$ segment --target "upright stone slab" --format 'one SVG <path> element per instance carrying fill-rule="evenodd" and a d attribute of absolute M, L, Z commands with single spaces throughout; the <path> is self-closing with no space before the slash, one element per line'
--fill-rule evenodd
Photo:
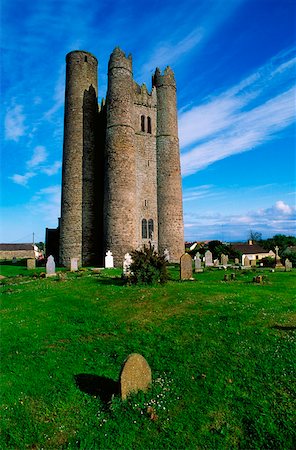
<path fill-rule="evenodd" d="M 253 259 L 249 262 L 251 262 L 251 267 L 256 267 L 256 260 Z"/>
<path fill-rule="evenodd" d="M 125 361 L 123 365 L 121 370 L 119 384 L 120 382 L 120 392 L 122 400 L 125 400 L 130 394 L 135 393 L 139 391 L 147 391 L 147 390 L 151 384 L 152 380 L 151 370 L 145 358 L 139 354 L 135 353 L 129 355 Z"/>
<path fill-rule="evenodd" d="M 203 270 L 201 266 L 201 260 L 199 254 L 200 253 L 198 253 L 195 258 L 194 260 L 195 266 L 195 271 L 196 273 L 204 271 Z"/>
<path fill-rule="evenodd" d="M 243 262 L 244 267 L 250 267 L 250 261 L 248 257 L 246 255 Z"/>
<path fill-rule="evenodd" d="M 70 271 L 73 272 L 78 271 L 78 263 L 79 259 L 77 258 L 71 258 L 70 265 Z"/>
<path fill-rule="evenodd" d="M 36 262 L 34 258 L 30 258 L 28 259 L 27 260 L 27 269 L 35 269 L 36 267 Z"/>
<path fill-rule="evenodd" d="M 114 263 L 112 253 L 109 249 L 106 253 L 105 260 L 105 268 L 112 268 L 114 267 Z"/>
<path fill-rule="evenodd" d="M 187 253 L 186 253 L 182 255 L 180 259 L 180 279 L 183 280 L 188 280 L 192 279 L 192 260 L 191 256 Z"/>
<path fill-rule="evenodd" d="M 47 260 L 46 267 L 46 277 L 56 276 L 55 267 L 55 263 L 54 259 L 52 255 L 50 255 Z"/>
<path fill-rule="evenodd" d="M 170 261 L 170 257 L 169 250 L 166 248 L 163 253 L 164 258 L 166 262 L 169 262 Z"/>
<path fill-rule="evenodd" d="M 125 277 L 129 277 L 131 273 L 130 271 L 130 267 L 132 263 L 132 258 L 130 254 L 128 253 L 126 253 L 124 257 L 123 266 L 123 274 Z"/>
<path fill-rule="evenodd" d="M 214 260 L 213 265 L 215 267 L 219 267 L 220 263 L 219 259 L 218 258 Z"/>
<path fill-rule="evenodd" d="M 210 252 L 209 250 L 205 252 L 205 265 L 206 267 L 213 266 L 213 257 L 211 251 Z"/>
<path fill-rule="evenodd" d="M 228 264 L 228 255 L 226 255 L 222 254 L 221 257 L 221 263 L 223 266 L 227 266 Z"/>
<path fill-rule="evenodd" d="M 287 258 L 285 261 L 285 271 L 291 271 L 292 269 L 292 262 Z"/>
<path fill-rule="evenodd" d="M 239 258 L 235 258 L 234 263 L 235 265 L 239 265 L 240 263 Z"/>

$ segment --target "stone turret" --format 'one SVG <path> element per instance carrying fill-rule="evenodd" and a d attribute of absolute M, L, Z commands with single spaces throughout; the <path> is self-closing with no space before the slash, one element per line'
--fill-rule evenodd
<path fill-rule="evenodd" d="M 64 266 L 70 267 L 70 258 L 78 258 L 80 264 L 91 264 L 97 252 L 98 217 L 99 213 L 98 202 L 97 175 L 95 171 L 97 166 L 97 154 L 96 141 L 98 108 L 97 101 L 97 59 L 90 53 L 83 51 L 72 51 L 66 57 L 66 82 L 65 105 L 62 189 L 62 199 L 60 241 L 60 261 Z"/>
<path fill-rule="evenodd" d="M 153 84 L 156 88 L 157 96 L 157 135 L 156 139 L 157 165 L 157 190 L 158 212 L 158 246 L 160 254 L 166 249 L 168 249 L 171 261 L 179 262 L 181 256 L 184 252 L 184 237 L 181 180 L 180 159 L 177 119 L 176 96 L 176 84 L 173 71 L 168 66 L 162 75 L 159 69 L 156 69 L 153 79 Z"/>
<path fill-rule="evenodd" d="M 132 73 L 132 61 L 131 56 L 128 57 L 117 47 L 111 55 L 108 70 L 108 88 L 106 102 L 106 125 L 105 162 L 104 218 L 105 234 L 105 250 L 112 250 L 115 265 L 122 265 L 123 254 L 129 253 L 137 247 L 136 232 L 137 221 L 136 214 L 136 180 L 135 176 L 136 170 L 135 135 L 133 116 L 133 105 L 134 85 Z"/>

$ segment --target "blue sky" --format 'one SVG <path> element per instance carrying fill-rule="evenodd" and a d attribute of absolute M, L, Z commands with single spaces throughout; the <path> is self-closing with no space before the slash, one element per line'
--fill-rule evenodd
<path fill-rule="evenodd" d="M 265 239 L 277 233 L 295 234 L 295 34 L 295 0 L 223 0 L 145 1 L 33 0 L 3 0 L 1 45 L 2 61 L 1 88 L 2 95 L 1 122 L 1 242 L 30 242 L 34 231 L 36 241 L 44 240 L 46 227 L 56 227 L 60 211 L 60 197 L 65 67 L 65 54 L 78 48 L 92 52 L 99 59 L 99 100 L 105 96 L 107 84 L 107 65 L 110 54 L 116 45 L 133 55 L 134 78 L 139 83 L 145 82 L 151 89 L 151 76 L 157 66 L 163 69 L 169 64 L 175 72 L 178 91 L 178 109 L 183 185 L 185 236 L 187 240 L 221 239 L 230 241 L 247 240 L 250 230 L 261 232 Z"/>

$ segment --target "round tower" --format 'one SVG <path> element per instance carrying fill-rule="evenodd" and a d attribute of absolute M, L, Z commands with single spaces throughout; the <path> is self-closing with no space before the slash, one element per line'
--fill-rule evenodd
<path fill-rule="evenodd" d="M 184 235 L 181 180 L 180 159 L 177 118 L 176 97 L 176 84 L 173 71 L 168 67 L 166 67 L 163 76 L 157 68 L 153 80 L 153 84 L 156 88 L 157 96 L 157 188 L 158 214 L 158 243 L 159 253 L 162 254 L 165 249 L 168 249 L 171 262 L 179 262 L 181 256 L 184 252 Z"/>
<path fill-rule="evenodd" d="M 115 265 L 121 266 L 125 253 L 130 252 L 136 248 L 136 177 L 135 136 L 133 120 L 133 87 L 132 64 L 131 56 L 128 57 L 117 47 L 110 56 L 108 71 L 108 88 L 106 102 L 106 122 L 105 167 L 104 223 L 105 229 L 104 238 L 105 250 L 112 250 Z"/>
<path fill-rule="evenodd" d="M 61 226 L 60 233 L 60 263 L 69 267 L 71 258 L 79 258 L 79 264 L 89 264 L 95 257 L 97 250 L 97 241 L 95 237 L 98 233 L 96 228 L 98 223 L 97 192 L 95 176 L 96 160 L 96 127 L 98 114 L 97 93 L 97 59 L 90 53 L 83 51 L 73 51 L 66 55 L 66 79 L 64 125 L 63 165 L 62 178 Z"/>

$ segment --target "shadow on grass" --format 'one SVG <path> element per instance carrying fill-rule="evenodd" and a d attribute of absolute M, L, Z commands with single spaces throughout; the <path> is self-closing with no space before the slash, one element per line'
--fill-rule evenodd
<path fill-rule="evenodd" d="M 103 403 L 108 404 L 111 400 L 114 395 L 119 395 L 119 383 L 109 378 L 95 375 L 91 374 L 86 374 L 78 374 L 74 376 L 75 381 L 76 385 L 81 391 L 93 396 L 99 397 Z"/>
<path fill-rule="evenodd" d="M 126 284 L 124 280 L 118 277 L 114 278 L 98 278 L 98 282 L 103 285 L 109 285 L 124 286 Z"/>
<path fill-rule="evenodd" d="M 279 325 L 275 325 L 270 328 L 280 330 L 287 331 L 296 330 L 296 326 L 291 326 Z"/>

